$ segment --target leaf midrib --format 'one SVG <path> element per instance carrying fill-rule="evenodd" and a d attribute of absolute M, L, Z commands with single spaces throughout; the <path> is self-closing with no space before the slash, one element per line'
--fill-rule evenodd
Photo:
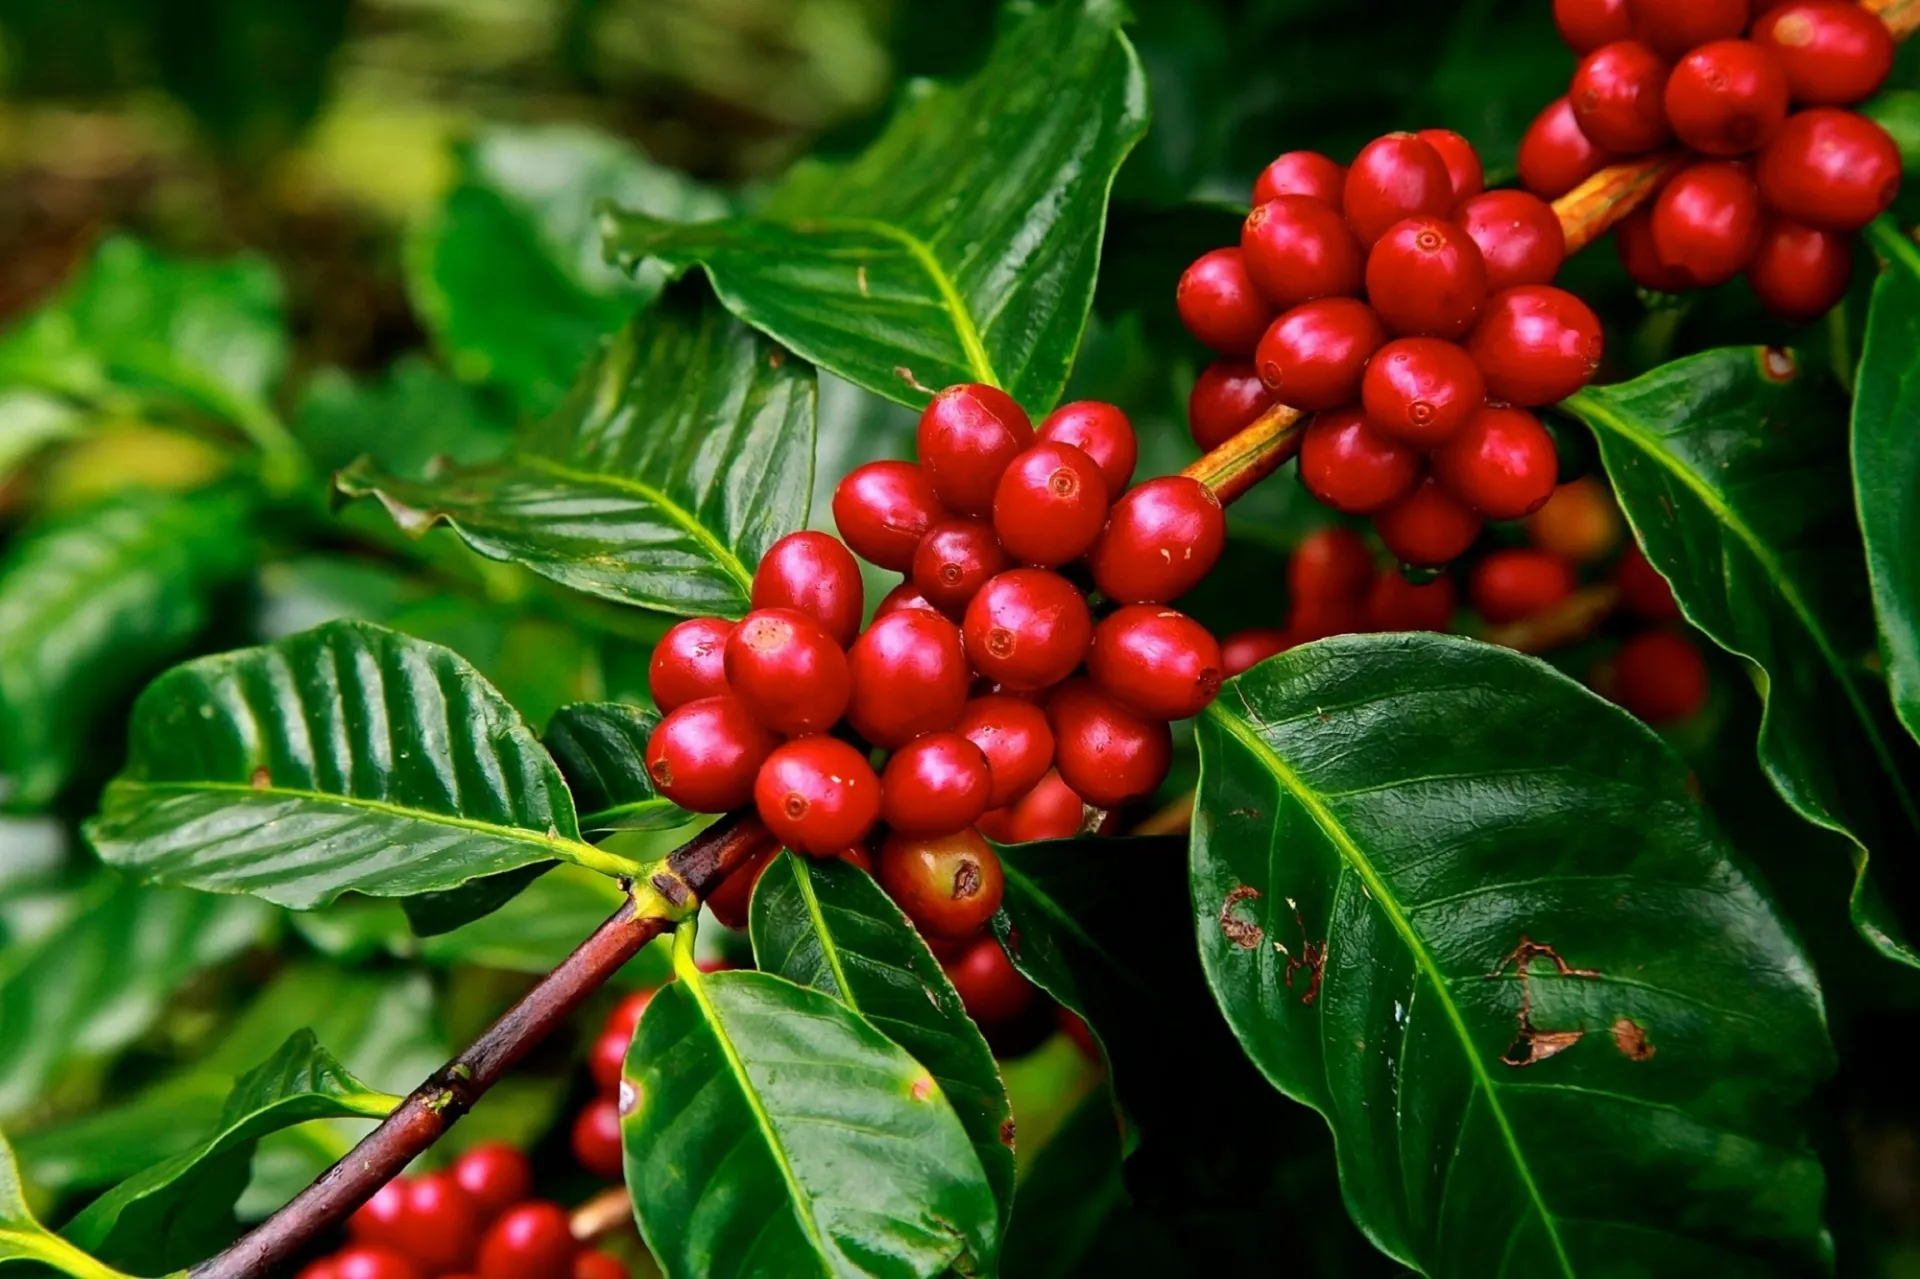
<path fill-rule="evenodd" d="M 532 846 L 600 873 L 616 876 L 632 876 L 638 872 L 640 864 L 563 835 L 536 832 L 523 828 L 504 826 L 378 800 L 296 788 L 215 781 L 163 782 L 121 777 L 114 786 L 166 793 L 188 794 L 210 792 L 285 798 L 308 802 L 346 806 L 384 815 L 476 832 L 510 842 Z"/>
<path fill-rule="evenodd" d="M 1518 1176 L 1552 1246 L 1562 1274 L 1568 1279 L 1577 1279 L 1576 1272 L 1509 1118 L 1500 1102 L 1495 1081 L 1474 1049 L 1471 1032 L 1442 971 L 1414 928 L 1399 901 L 1362 850 L 1317 793 L 1252 728 L 1215 701 L 1204 713 L 1258 759 L 1310 816 L 1370 894 L 1425 975 L 1447 1017 L 1478 1088 L 1484 1096 Z"/>
<path fill-rule="evenodd" d="M 811 879 L 811 868 L 800 863 L 799 855 L 789 850 L 783 854 L 789 861 L 790 869 L 808 913 L 809 920 L 820 943 L 823 957 L 837 986 L 839 998 L 856 1013 L 862 1012 L 859 1001 L 848 980 L 839 953 L 839 947 L 828 925 Z"/>
<path fill-rule="evenodd" d="M 1597 421 L 1669 473 L 1686 488 L 1731 532 L 1757 561 L 1819 653 L 1823 664 L 1838 684 L 1911 828 L 1920 832 L 1920 814 L 1858 688 L 1806 602 L 1780 562 L 1744 520 L 1700 476 L 1658 446 L 1658 442 L 1595 399 L 1589 389 L 1568 399 L 1590 423 Z M 1681 609 L 1698 624 L 1682 599 Z"/>

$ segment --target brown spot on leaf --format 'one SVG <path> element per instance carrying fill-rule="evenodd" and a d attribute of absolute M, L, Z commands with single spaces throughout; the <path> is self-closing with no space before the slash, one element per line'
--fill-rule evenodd
<path fill-rule="evenodd" d="M 1618 1050 L 1632 1061 L 1643 1062 L 1651 1058 L 1657 1049 L 1649 1042 L 1645 1029 L 1631 1019 L 1623 1016 L 1615 1020 L 1611 1028 L 1613 1041 Z"/>
<path fill-rule="evenodd" d="M 1520 986 L 1520 1004 L 1517 1015 L 1518 1031 L 1500 1060 L 1508 1066 L 1523 1067 L 1535 1064 L 1570 1048 L 1584 1036 L 1585 1030 L 1540 1030 L 1532 1020 L 1531 964 L 1537 959 L 1544 959 L 1554 966 L 1555 976 L 1593 978 L 1601 975 L 1598 970 L 1574 968 L 1550 945 L 1533 941 L 1524 933 L 1514 950 L 1504 956 L 1494 970 L 1486 975 L 1488 979 L 1499 979 L 1511 966 Z"/>
<path fill-rule="evenodd" d="M 1764 375 L 1770 380 L 1777 382 L 1786 382 L 1794 380 L 1798 375 L 1799 371 L 1796 358 L 1789 350 L 1777 347 L 1767 347 L 1762 352 L 1761 365 Z"/>
<path fill-rule="evenodd" d="M 769 353 L 769 368 L 778 369 L 784 366 L 788 352 L 783 348 L 775 345 Z"/>
<path fill-rule="evenodd" d="M 1236 887 L 1229 892 L 1223 902 L 1219 917 L 1221 929 L 1226 938 L 1240 948 L 1251 950 L 1259 945 L 1264 935 L 1263 929 L 1256 922 L 1236 917 L 1233 912 L 1236 906 L 1242 901 L 1259 899 L 1262 895 L 1257 889 L 1245 884 Z"/>
<path fill-rule="evenodd" d="M 911 1087 L 911 1096 L 916 1101 L 927 1101 L 934 1093 L 934 1083 L 931 1077 L 927 1075 L 921 1075 L 914 1080 Z"/>
<path fill-rule="evenodd" d="M 1010 1117 L 999 1126 L 999 1138 L 1002 1144 L 1011 1149 L 1015 1146 L 1016 1126 L 1014 1118 Z"/>
<path fill-rule="evenodd" d="M 895 375 L 904 381 L 915 390 L 925 393 L 932 394 L 932 388 L 927 387 L 922 384 L 911 369 L 905 366 L 896 366 L 894 370 Z"/>
<path fill-rule="evenodd" d="M 1525 1067 L 1535 1064 L 1570 1048 L 1582 1038 L 1585 1032 L 1580 1030 L 1562 1031 L 1541 1031 L 1524 1024 L 1502 1056 L 1502 1063 L 1512 1067 Z"/>
<path fill-rule="evenodd" d="M 250 784 L 253 789 L 267 789 L 271 783 L 271 775 L 269 770 L 266 766 L 255 767 L 250 776 Z"/>

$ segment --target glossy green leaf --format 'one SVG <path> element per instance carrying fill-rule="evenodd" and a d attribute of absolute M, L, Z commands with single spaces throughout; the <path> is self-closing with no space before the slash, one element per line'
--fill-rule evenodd
<path fill-rule="evenodd" d="M 805 524 L 810 490 L 816 390 L 814 371 L 730 317 L 701 287 L 674 289 L 617 335 L 552 417 L 522 433 L 511 460 L 497 466 L 449 471 L 429 480 L 407 480 L 358 465 L 337 477 L 344 494 L 377 496 L 404 530 L 420 536 L 443 520 L 482 555 L 519 563 L 577 590 L 677 614 L 741 614 L 747 609 L 753 568 L 770 543 Z"/>
<path fill-rule="evenodd" d="M 555 407 L 598 342 L 659 291 L 658 272 L 637 282 L 604 263 L 592 210 L 598 200 L 610 199 L 668 221 L 722 216 L 726 201 L 683 175 L 655 164 L 622 140 L 575 125 L 487 128 L 458 150 L 459 180 L 436 213 L 419 227 L 408 243 L 407 282 L 416 309 L 461 378 L 503 385 L 523 413 L 539 416 Z"/>
<path fill-rule="evenodd" d="M 1670 364 L 1628 384 L 1583 390 L 1565 405 L 1593 428 L 1620 502 L 1650 561 L 1669 579 L 1686 617 L 1724 648 L 1752 663 L 1766 703 L 1758 741 L 1759 758 L 1773 783 L 1801 815 L 1856 842 L 1853 913 L 1864 936 L 1887 956 L 1920 967 L 1920 957 L 1867 871 L 1871 854 L 1888 849 L 1889 873 L 1900 873 L 1920 828 L 1920 810 L 1910 787 L 1920 755 L 1896 722 L 1884 690 L 1867 666 L 1875 651 L 1870 587 L 1850 493 L 1845 402 L 1833 388 L 1801 372 L 1790 353 L 1741 347 L 1712 352 Z"/>
<path fill-rule="evenodd" d="M 1879 626 L 1880 647 L 1896 713 L 1911 734 L 1920 735 L 1920 362 L 1920 249 L 1888 218 L 1870 227 L 1869 236 L 1886 263 L 1876 282 L 1855 389 L 1852 430 L 1853 480 Z"/>
<path fill-rule="evenodd" d="M 180 655 L 208 625 L 216 592 L 243 574 L 254 554 L 247 503 L 235 493 L 217 492 L 178 496 L 133 490 L 29 532 L 0 555 L 0 809 L 35 810 L 51 801 L 79 767 L 104 714 L 119 707 L 146 677 Z"/>
<path fill-rule="evenodd" d="M 754 889 L 749 923 L 758 968 L 836 997 L 906 1051 L 932 1074 L 966 1129 L 999 1204 L 1002 1226 L 1013 1201 L 1015 1127 L 1005 1087 L 991 1052 L 932 953 L 903 913 L 864 871 L 837 860 L 821 861 L 787 852 L 767 866 Z"/>
<path fill-rule="evenodd" d="M 973 1260 L 988 1256 L 996 1227 L 995 1201 L 965 1131 L 930 1073 L 872 1026 L 832 997 L 761 972 L 700 974 L 690 962 L 676 963 L 680 976 L 654 996 L 627 1056 L 623 1091 L 626 1180 L 648 1248 L 671 1279 L 726 1279 L 746 1275 L 920 1277 L 977 1269 Z"/>
<path fill-rule="evenodd" d="M 364 623 L 336 622 L 277 643 L 189 662 L 152 683 L 135 706 L 129 766 L 109 787 L 86 835 L 107 861 L 149 881 L 260 896 L 297 910 L 322 905 L 347 891 L 401 897 L 444 890 L 556 857 L 611 874 L 632 873 L 633 864 L 581 842 L 570 796 L 557 769 L 528 726 L 468 664 L 450 652 Z"/>
<path fill-rule="evenodd" d="M 401 1098 L 368 1089 L 320 1046 L 311 1029 L 292 1035 L 272 1056 L 234 1082 L 213 1133 L 193 1149 L 144 1170 L 99 1197 L 62 1230 L 65 1237 L 103 1259 L 130 1265 L 186 1266 L 204 1258 L 231 1238 L 235 1229 L 232 1206 L 244 1188 L 255 1145 L 266 1134 L 317 1118 L 383 1118 Z"/>
<path fill-rule="evenodd" d="M 10 477 L 17 467 L 47 445 L 77 435 L 82 428 L 84 415 L 70 403 L 58 397 L 40 391 L 17 389 L 0 390 L 0 482 Z"/>
<path fill-rule="evenodd" d="M 467 465 L 491 461 L 506 453 L 512 442 L 513 418 L 494 395 L 462 383 L 429 361 L 413 355 L 397 361 L 380 381 L 362 381 L 337 368 L 320 369 L 305 383 L 291 428 L 318 467 L 333 471 L 366 455 L 387 472 L 418 478 L 436 458 Z"/>
<path fill-rule="evenodd" d="M 659 720 L 658 713 L 619 703 L 582 703 L 561 708 L 549 722 L 543 739 L 569 785 L 581 811 L 580 827 L 589 833 L 625 829 L 640 830 L 671 829 L 691 822 L 694 816 L 658 794 L 644 763 L 646 741 Z"/>
<path fill-rule="evenodd" d="M 116 874 L 100 872 L 43 907 L 52 918 L 33 940 L 0 951 L 0 1088 L 0 1117 L 16 1114 L 32 1105 L 64 1076 L 133 1042 L 155 1024 L 173 995 L 195 975 L 230 958 L 263 938 L 272 913 L 258 902 L 142 887 Z"/>
<path fill-rule="evenodd" d="M 46 1229 L 36 1219 L 25 1199 L 13 1151 L 4 1134 L 0 1132 L 0 1267 L 12 1262 L 38 1263 L 75 1279 L 124 1279 L 121 1273 L 102 1263 Z"/>
<path fill-rule="evenodd" d="M 1197 724 L 1203 767 L 1192 837 L 1193 912 L 1208 980 L 1247 1052 L 1280 1090 L 1322 1112 L 1335 1136 L 1349 1212 L 1383 1251 L 1428 1276 L 1798 1274 L 1824 1265 L 1823 1175 L 1805 1139 L 1804 1103 L 1833 1060 L 1815 975 L 1771 901 L 1690 793 L 1686 766 L 1637 721 L 1533 659 L 1454 637 L 1348 637 L 1299 648 L 1232 681 Z"/>
<path fill-rule="evenodd" d="M 985 68 L 959 86 L 918 85 L 871 147 L 847 164 L 802 163 L 746 218 L 681 225 L 634 211 L 608 215 L 607 248 L 626 265 L 662 260 L 678 271 L 699 264 L 733 312 L 825 369 L 891 399 L 916 405 L 947 384 L 970 381 L 998 384 L 1036 414 L 1052 407 L 1066 381 L 1093 296 L 1108 195 L 1116 171 L 1147 125 L 1146 83 L 1135 53 L 1118 28 L 1123 12 L 1118 0 L 1065 0 L 1051 7 L 1027 10 L 1006 28 Z"/>

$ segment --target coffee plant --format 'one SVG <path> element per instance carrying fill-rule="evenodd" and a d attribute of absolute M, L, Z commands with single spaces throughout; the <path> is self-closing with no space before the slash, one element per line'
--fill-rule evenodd
<path fill-rule="evenodd" d="M 438 38 L 394 5 L 197 6 L 191 21 L 34 0 L 0 23 L 23 105 L 120 73 L 81 54 L 97 20 L 195 138 L 172 179 L 212 203 L 219 236 L 183 234 L 164 188 L 89 216 L 47 268 L 0 298 L 0 1270 L 81 1278 L 558 1279 L 1240 1273 L 1614 1276 L 1911 1275 L 1920 1261 L 1920 1121 L 1902 1049 L 1920 1000 L 1920 215 L 1901 166 L 1920 152 L 1917 0 L 1530 0 L 1442 7 L 1091 0 L 916 8 L 825 4 L 568 6 L 564 84 L 676 122 L 648 143 L 577 123 L 473 124 L 405 153 L 393 120 L 353 142 L 354 51 Z M 402 237 L 330 230 L 309 185 L 356 157 L 365 191 L 420 184 Z M 882 101 L 887 61 L 923 76 Z"/>

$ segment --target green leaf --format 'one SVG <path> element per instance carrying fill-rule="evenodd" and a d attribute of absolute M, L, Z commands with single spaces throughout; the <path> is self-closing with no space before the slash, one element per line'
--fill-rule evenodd
<path fill-rule="evenodd" d="M 498 466 L 451 471 L 430 480 L 406 480 L 357 465 L 337 477 L 340 490 L 350 496 L 376 495 L 404 530 L 420 536 L 443 520 L 482 555 L 519 563 L 568 586 L 607 598 L 673 613 L 741 615 L 748 606 L 753 566 L 772 541 L 806 524 L 817 387 L 813 370 L 731 318 L 701 287 L 675 289 L 615 337 L 554 416 L 522 433 L 511 460 Z"/>
<path fill-rule="evenodd" d="M 654 996 L 626 1060 L 632 1107 L 623 1119 L 627 1182 L 647 1245 L 664 1272 L 675 1279 L 724 1279 L 744 1275 L 930 1277 L 988 1255 L 996 1221 L 994 1198 L 962 1126 L 929 1071 L 844 1005 L 824 994 L 757 971 L 700 974 L 687 956 L 677 979 Z"/>
<path fill-rule="evenodd" d="M 215 1132 L 191 1150 L 146 1169 L 102 1195 L 64 1229 L 67 1239 L 105 1259 L 129 1264 L 185 1266 L 203 1258 L 229 1240 L 234 1232 L 233 1204 L 245 1186 L 255 1146 L 264 1135 L 318 1118 L 383 1118 L 401 1098 L 368 1089 L 321 1047 L 311 1030 L 301 1030 L 288 1039 L 275 1054 L 236 1081 L 226 1101 Z"/>
<path fill-rule="evenodd" d="M 943 386 L 972 380 L 1000 385 L 1036 414 L 1052 407 L 1066 381 L 1093 296 L 1108 195 L 1117 168 L 1147 127 L 1146 84 L 1135 53 L 1118 28 L 1123 12 L 1118 0 L 1069 0 L 1026 12 L 1006 29 L 984 69 L 959 86 L 916 85 L 881 137 L 849 164 L 803 163 L 777 186 L 753 216 L 684 225 L 632 211 L 607 216 L 607 249 L 629 267 L 657 258 L 677 271 L 701 265 L 733 312 L 826 370 L 891 399 L 917 405 Z"/>
<path fill-rule="evenodd" d="M 101 872 L 88 879 L 56 905 L 49 903 L 57 921 L 29 943 L 0 951 L 0 1074 L 0 1116 L 16 1115 L 42 1097 L 48 1088 L 84 1063 L 107 1056 L 132 1043 L 157 1021 L 173 994 L 193 976 L 236 955 L 262 938 L 272 913 L 256 902 L 142 887 L 116 874 Z"/>
<path fill-rule="evenodd" d="M 513 420 L 494 398 L 451 377 L 427 359 L 403 356 L 379 381 L 360 381 L 338 368 L 321 369 L 305 384 L 292 430 L 319 467 L 334 471 L 365 455 L 389 473 L 418 478 L 437 457 L 465 465 L 497 460 L 511 445 Z"/>
<path fill-rule="evenodd" d="M 556 406 L 600 339 L 620 326 L 660 289 L 658 272 L 634 282 L 604 263 L 592 212 L 597 201 L 608 198 L 666 220 L 721 217 L 726 201 L 682 175 L 657 165 L 619 139 L 573 124 L 523 128 L 489 127 L 458 150 L 459 180 L 436 215 L 419 227 L 407 244 L 407 283 L 416 308 L 461 378 L 504 385 L 523 413 L 541 416 Z"/>
<path fill-rule="evenodd" d="M 0 1265 L 12 1262 L 40 1263 L 75 1279 L 124 1279 L 120 1272 L 96 1260 L 40 1225 L 26 1203 L 13 1151 L 4 1134 L 0 1132 Z"/>
<path fill-rule="evenodd" d="M 1320 1111 L 1335 1134 L 1349 1212 L 1383 1251 L 1426 1275 L 1805 1273 L 1827 1263 L 1822 1172 L 1805 1139 L 1804 1103 L 1833 1060 L 1815 975 L 1763 889 L 1734 856 L 1690 790 L 1686 767 L 1648 729 L 1538 661 L 1455 637 L 1342 638 L 1297 649 L 1236 679 L 1197 724 L 1203 772 L 1193 830 L 1192 903 L 1203 961 L 1219 1003 L 1249 1054 L 1280 1090 Z"/>
<path fill-rule="evenodd" d="M 572 802 L 558 770 L 521 717 L 463 660 L 446 650 L 363 623 L 339 621 L 265 647 L 205 658 L 177 668 L 150 685 L 135 706 L 129 766 L 109 787 L 85 833 L 105 860 L 148 880 L 228 893 L 250 893 L 294 909 L 311 909 L 350 891 L 400 897 L 439 891 L 557 857 L 609 874 L 633 874 L 636 865 L 581 842 Z"/>
<path fill-rule="evenodd" d="M 1097 1088 L 1079 1103 L 1061 1128 L 1041 1147 L 1021 1181 L 1019 1212 L 1007 1234 L 1002 1270 L 1009 1279 L 1051 1279 L 1076 1273 L 1101 1236 L 1111 1232 L 1110 1219 L 1126 1210 L 1129 1198 L 1121 1177 L 1121 1143 L 1112 1101 L 1104 1089 Z"/>
<path fill-rule="evenodd" d="M 180 496 L 132 490 L 29 532 L 0 555 L 0 809 L 41 809 L 57 795 L 95 745 L 101 716 L 120 707 L 142 679 L 180 655 L 208 625 L 215 592 L 243 574 L 255 552 L 247 503 L 236 493 L 219 491 Z"/>
<path fill-rule="evenodd" d="M 934 956 L 902 912 L 865 872 L 839 861 L 821 861 L 787 852 L 766 867 L 753 892 L 749 924 L 758 968 L 838 998 L 930 1071 L 966 1130 L 995 1195 L 1002 1230 L 1012 1205 L 1014 1176 L 1013 1119 L 1004 1084 L 991 1051 Z"/>
<path fill-rule="evenodd" d="M 1908 784 L 1918 757 L 1867 665 L 1875 649 L 1868 577 L 1849 491 L 1845 403 L 1833 389 L 1802 373 L 1788 352 L 1740 348 L 1711 352 L 1670 364 L 1628 384 L 1583 390 L 1565 405 L 1592 427 L 1623 509 L 1650 561 L 1669 579 L 1686 617 L 1722 647 L 1752 663 L 1766 705 L 1757 743 L 1762 766 L 1783 796 L 1807 820 L 1847 836 L 1856 843 L 1853 912 L 1862 934 L 1887 957 L 1920 967 L 1920 958 L 1867 873 L 1870 854 L 1888 847 L 1907 848 L 1920 830 L 1920 811 Z M 1896 872 L 1905 854 L 1888 859 Z"/>
<path fill-rule="evenodd" d="M 9 478 L 18 466 L 48 444 L 74 436 L 82 430 L 83 414 L 66 401 L 44 392 L 26 389 L 0 390 L 0 483 Z"/>
<path fill-rule="evenodd" d="M 586 832 L 671 829 L 691 822 L 694 816 L 658 794 L 643 761 L 646 741 L 661 717 L 655 712 L 619 703 L 582 703 L 561 708 L 549 722 L 543 740 L 567 781 L 582 812 L 579 825 Z"/>
<path fill-rule="evenodd" d="M 1869 236 L 1886 263 L 1875 284 L 1855 391 L 1852 430 L 1853 480 L 1879 627 L 1880 646 L 1895 711 L 1910 733 L 1920 737 L 1920 428 L 1920 369 L 1914 354 L 1920 347 L 1920 249 L 1886 217 L 1869 228 Z"/>

